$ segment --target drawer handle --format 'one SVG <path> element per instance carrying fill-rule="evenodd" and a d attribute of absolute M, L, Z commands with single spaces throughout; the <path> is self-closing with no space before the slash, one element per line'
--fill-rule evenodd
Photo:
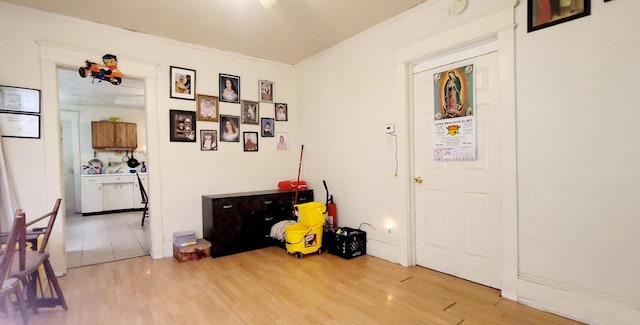
<path fill-rule="evenodd" d="M 224 204 L 223 209 L 229 209 L 233 207 L 234 206 L 230 204 L 229 205 L 225 205 Z"/>
<path fill-rule="evenodd" d="M 264 204 L 267 205 L 268 205 L 273 203 L 273 201 L 264 201 Z"/>
<path fill-rule="evenodd" d="M 265 218 L 265 221 L 272 221 L 273 219 L 273 217 L 269 217 Z"/>
<path fill-rule="evenodd" d="M 306 199 L 308 198 L 300 197 L 302 198 L 298 198 L 298 200 L 303 202 L 308 200 Z"/>

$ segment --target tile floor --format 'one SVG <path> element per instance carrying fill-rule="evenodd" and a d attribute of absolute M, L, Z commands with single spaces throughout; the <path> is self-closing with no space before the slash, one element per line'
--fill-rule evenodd
<path fill-rule="evenodd" d="M 149 227 L 147 219 L 143 228 L 140 224 L 142 212 L 136 211 L 101 215 L 83 216 L 79 214 L 67 214 L 66 225 L 66 246 L 68 267 L 77 267 L 148 255 L 150 250 Z"/>

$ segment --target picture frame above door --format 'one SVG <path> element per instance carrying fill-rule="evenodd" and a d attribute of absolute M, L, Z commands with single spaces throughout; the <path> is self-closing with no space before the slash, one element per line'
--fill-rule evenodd
<path fill-rule="evenodd" d="M 591 11 L 591 0 L 562 0 L 558 1 L 548 0 L 527 0 L 527 31 L 531 32 L 560 24 L 590 15 Z"/>

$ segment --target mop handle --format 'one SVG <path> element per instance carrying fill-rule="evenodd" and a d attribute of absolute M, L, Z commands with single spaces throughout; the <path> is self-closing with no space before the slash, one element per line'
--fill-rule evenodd
<path fill-rule="evenodd" d="M 300 178 L 302 159 L 303 155 L 304 145 L 302 145 L 301 148 L 299 163 L 298 173 L 296 186 L 296 190 L 294 200 L 294 205 L 297 204 L 299 187 Z"/>

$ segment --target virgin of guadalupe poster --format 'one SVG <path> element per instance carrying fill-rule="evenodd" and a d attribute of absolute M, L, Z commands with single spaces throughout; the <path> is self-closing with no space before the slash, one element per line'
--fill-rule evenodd
<path fill-rule="evenodd" d="M 476 132 L 474 110 L 474 69 L 472 64 L 434 74 L 434 145 L 433 150 L 434 160 L 476 160 Z"/>

